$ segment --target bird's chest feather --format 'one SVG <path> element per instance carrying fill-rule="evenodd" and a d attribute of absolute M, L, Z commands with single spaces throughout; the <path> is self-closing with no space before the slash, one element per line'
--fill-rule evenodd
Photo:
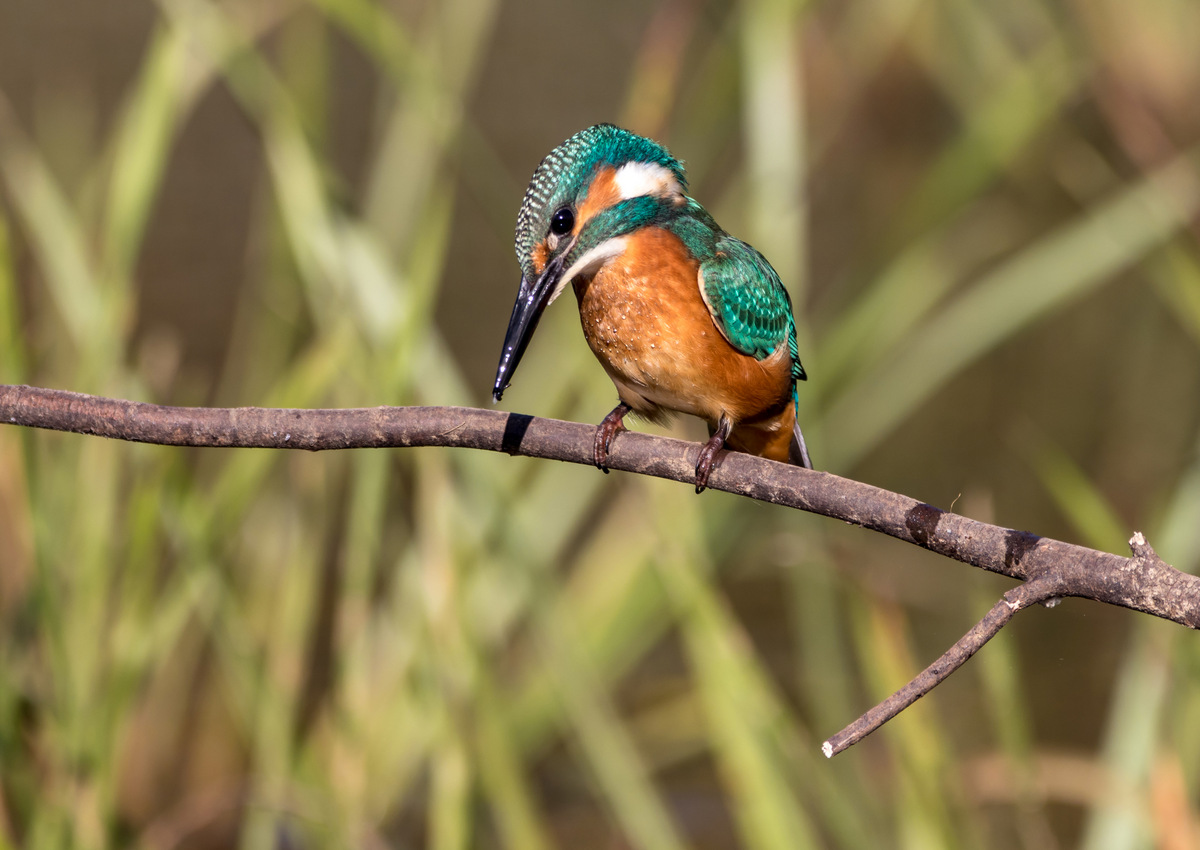
<path fill-rule="evenodd" d="M 585 338 L 617 388 L 621 399 L 641 415 L 660 420 L 665 412 L 676 411 L 698 416 L 713 425 L 724 415 L 743 422 L 786 407 L 791 397 L 790 359 L 785 345 L 762 362 L 733 348 L 717 328 L 699 290 L 698 264 L 675 235 L 657 228 L 649 228 L 628 239 L 626 250 L 600 267 L 592 276 L 574 281 Z"/>
<path fill-rule="evenodd" d="M 717 332 L 699 294 L 697 275 L 698 265 L 674 236 L 660 229 L 651 229 L 629 240 L 625 251 L 607 263 L 588 279 L 576 281 L 575 289 L 579 304 L 583 331 L 591 347 L 604 364 L 631 378 L 644 377 L 650 380 L 671 368 L 672 362 L 695 347 L 695 339 Z"/>

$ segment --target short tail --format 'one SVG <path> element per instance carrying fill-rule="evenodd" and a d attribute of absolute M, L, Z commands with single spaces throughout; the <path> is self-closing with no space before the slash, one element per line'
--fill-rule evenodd
<path fill-rule="evenodd" d="M 797 417 L 794 423 L 791 443 L 789 447 L 789 461 L 791 464 L 801 466 L 808 469 L 814 468 L 808 452 L 805 440 L 800 427 L 798 417 Z"/>

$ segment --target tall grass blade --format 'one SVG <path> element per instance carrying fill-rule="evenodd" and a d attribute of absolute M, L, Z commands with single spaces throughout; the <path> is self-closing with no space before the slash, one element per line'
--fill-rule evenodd
<path fill-rule="evenodd" d="M 650 778 L 644 762 L 615 712 L 595 671 L 580 651 L 576 632 L 557 613 L 547 609 L 539 614 L 540 648 L 557 681 L 557 692 L 576 731 L 573 738 L 614 816 L 634 845 L 649 850 L 681 850 L 685 845 Z"/>
<path fill-rule="evenodd" d="M 832 404 L 825 424 L 829 433 L 838 434 L 838 441 L 829 447 L 831 468 L 843 468 L 860 459 L 948 380 L 992 348 L 1009 339 L 1024 328 L 1142 259 L 1178 230 L 1196 212 L 1200 199 L 1193 156 L 1178 158 L 991 271 L 945 309 L 914 332 L 912 343 L 848 388 Z"/>

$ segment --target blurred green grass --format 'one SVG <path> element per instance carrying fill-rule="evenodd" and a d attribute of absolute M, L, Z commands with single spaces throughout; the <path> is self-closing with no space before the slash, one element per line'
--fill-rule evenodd
<path fill-rule="evenodd" d="M 357 0 L 241 4 L 161 0 L 144 13 L 133 66 L 106 108 L 32 34 L 54 34 L 59 7 L 0 9 L 0 50 L 46 75 L 35 86 L 0 61 L 0 368 L 4 380 L 165 402 L 307 406 L 480 403 L 485 397 L 517 276 L 507 244 L 523 185 L 540 155 L 585 123 L 613 119 L 663 139 L 688 162 L 696 197 L 775 262 L 792 289 L 811 384 L 802 387 L 803 417 L 818 465 L 994 521 L 1117 551 L 1135 527 L 1180 569 L 1200 567 L 1200 266 L 1197 261 L 1197 117 L 1199 8 L 1184 0 L 1058 4 L 695 2 L 580 8 L 474 0 L 389 5 Z M 666 484 L 517 459 L 440 451 L 326 454 L 190 452 L 0 430 L 0 846 L 45 847 L 1149 847 L 1200 841 L 1200 652 L 1184 630 L 1079 601 L 1025 615 L 950 682 L 845 756 L 825 762 L 818 743 L 917 671 L 987 608 L 1005 584 L 814 518 Z M 613 396 L 565 307 L 549 314 L 505 406 L 542 415 L 598 422 Z M 195 175 L 196 148 L 214 147 L 218 173 Z M 235 190 L 205 209 L 210 183 Z"/>

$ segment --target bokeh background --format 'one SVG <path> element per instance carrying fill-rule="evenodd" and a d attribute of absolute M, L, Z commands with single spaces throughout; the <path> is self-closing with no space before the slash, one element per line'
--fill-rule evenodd
<path fill-rule="evenodd" d="M 175 404 L 319 406 L 485 404 L 518 276 L 510 245 L 516 207 L 538 159 L 575 130 L 606 119 L 661 139 L 687 162 L 694 196 L 773 261 L 793 295 L 809 382 L 801 388 L 802 421 L 818 466 L 982 519 L 1121 553 L 1135 528 L 1180 569 L 1200 568 L 1200 171 L 1200 5 L 1192 0 L 1008 0 L 533 2 L 490 0 L 8 0 L 0 4 L 0 380 Z M 0 846 L 108 848 L 800 848 L 1200 847 L 1200 641 L 1181 627 L 1082 600 L 1024 613 L 945 685 L 860 745 L 828 762 L 818 744 L 918 671 L 965 631 L 1012 583 L 831 521 L 673 484 L 572 466 L 453 450 L 327 453 L 178 450 L 0 429 Z M 503 407 L 597 423 L 616 400 L 565 299 L 548 313 Z M 700 424 L 680 421 L 671 433 L 695 439 Z"/>

